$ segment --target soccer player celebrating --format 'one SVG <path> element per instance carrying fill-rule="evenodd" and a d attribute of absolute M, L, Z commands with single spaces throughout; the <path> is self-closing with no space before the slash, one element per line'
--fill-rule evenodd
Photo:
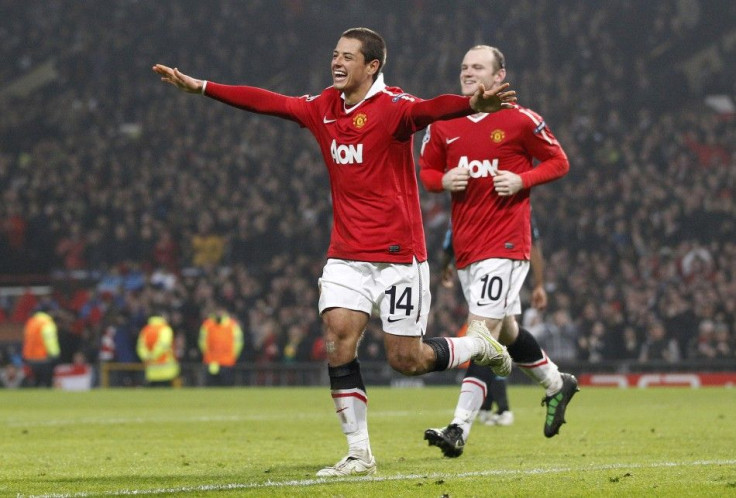
<path fill-rule="evenodd" d="M 434 192 L 451 191 L 452 240 L 458 275 L 469 309 L 469 323 L 484 323 L 495 338 L 507 346 L 512 359 L 529 376 L 546 389 L 546 395 L 542 402 L 548 406 L 543 433 L 548 437 L 556 435 L 563 423 L 567 405 L 578 389 L 575 377 L 560 371 L 541 349 L 533 335 L 518 326 L 515 316 L 521 312 L 520 291 L 530 267 L 531 236 L 530 221 L 531 212 L 529 196 L 531 187 L 558 179 L 570 170 L 567 156 L 541 117 L 529 109 L 514 106 L 493 114 L 478 113 L 457 119 L 435 123 L 426 130 L 420 158 L 420 178 L 426 188 Z M 487 386 L 474 372 L 472 363 L 464 378 L 453 421 L 445 428 L 425 430 L 425 440 L 442 450 L 446 457 L 461 456 L 472 423 L 485 397 Z M 463 95 L 473 95 L 481 88 L 500 88 L 506 76 L 504 56 L 497 48 L 481 45 L 469 50 L 461 63 L 460 81 Z M 533 159 L 540 161 L 533 167 Z"/>
<path fill-rule="evenodd" d="M 289 119 L 310 130 L 320 146 L 329 175 L 333 207 L 333 225 L 326 263 L 320 281 L 319 309 L 323 322 L 332 397 L 348 446 L 348 454 L 336 464 L 319 470 L 317 476 L 338 476 L 372 474 L 377 470 L 369 441 L 367 422 L 367 397 L 357 357 L 357 345 L 373 312 L 381 315 L 386 353 L 390 367 L 407 376 L 452 368 L 472 358 L 503 376 L 512 369 L 509 354 L 479 321 L 464 338 L 434 338 L 423 340 L 431 297 L 428 288 L 429 274 L 412 147 L 412 134 L 437 120 L 457 118 L 479 112 L 491 113 L 512 107 L 516 96 L 504 83 L 487 92 L 480 84 L 471 96 L 443 95 L 425 101 L 384 83 L 382 69 L 387 58 L 384 38 L 368 28 L 355 28 L 344 31 L 332 53 L 331 71 L 333 84 L 315 96 L 290 97 L 251 86 L 231 86 L 195 79 L 159 63 L 152 68 L 164 81 L 190 93 L 199 93 L 244 110 Z"/>

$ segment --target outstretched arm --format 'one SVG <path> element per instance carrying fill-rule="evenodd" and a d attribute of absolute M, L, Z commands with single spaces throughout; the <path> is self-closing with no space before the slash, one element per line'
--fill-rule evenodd
<path fill-rule="evenodd" d="M 290 98 L 277 93 L 256 87 L 244 86 L 224 85 L 208 81 L 196 79 L 180 72 L 177 68 L 173 68 L 160 64 L 155 64 L 152 69 L 161 76 L 161 81 L 171 84 L 183 91 L 189 93 L 200 93 L 229 105 L 252 112 L 267 114 L 292 120 L 299 121 L 290 108 L 288 104 Z"/>
<path fill-rule="evenodd" d="M 485 91 L 481 84 L 478 90 L 472 97 L 453 95 L 442 95 L 429 99 L 417 102 L 410 106 L 407 116 L 408 120 L 397 134 L 399 138 L 405 138 L 435 121 L 452 119 L 469 115 L 475 112 L 485 112 L 490 113 L 505 109 L 512 108 L 516 100 L 516 92 L 512 90 L 506 90 L 510 84 L 505 83 L 497 89 Z"/>

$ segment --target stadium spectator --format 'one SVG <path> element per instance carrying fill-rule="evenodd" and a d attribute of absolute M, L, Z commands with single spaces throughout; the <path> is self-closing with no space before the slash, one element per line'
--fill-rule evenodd
<path fill-rule="evenodd" d="M 331 67 L 333 85 L 316 97 L 293 98 L 249 86 L 228 86 L 192 78 L 160 64 L 153 67 L 163 80 L 188 93 L 200 93 L 244 110 L 283 117 L 309 129 L 320 144 L 331 182 L 334 224 L 327 261 L 320 279 L 319 307 L 324 322 L 332 396 L 349 448 L 347 457 L 317 472 L 320 477 L 375 473 L 376 465 L 369 444 L 366 413 L 367 398 L 356 355 L 358 343 L 374 310 L 380 309 L 388 361 L 394 369 L 409 376 L 456 366 L 451 361 L 463 362 L 475 356 L 503 372 L 509 362 L 506 350 L 485 332 L 454 339 L 436 338 L 422 341 L 430 299 L 429 292 L 421 287 L 422 280 L 428 280 L 428 265 L 412 153 L 412 134 L 433 121 L 466 115 L 473 111 L 493 112 L 510 107 L 516 95 L 503 84 L 486 93 L 481 85 L 469 98 L 447 95 L 424 101 L 385 85 L 381 71 L 386 59 L 385 41 L 377 33 L 364 27 L 344 31 L 333 52 Z M 360 169 L 343 166 L 360 163 Z"/>
<path fill-rule="evenodd" d="M 26 219 L 25 237 L 16 258 L 0 257 L 0 272 L 8 282 L 17 274 L 53 275 L 55 291 L 62 297 L 67 287 L 112 270 L 110 262 L 122 259 L 113 244 L 115 227 L 122 224 L 137 246 L 140 226 L 169 231 L 177 248 L 173 273 L 180 281 L 208 278 L 178 274 L 192 267 L 191 236 L 203 211 L 215 217 L 218 233 L 228 234 L 224 264 L 248 278 L 232 278 L 246 305 L 256 299 L 270 300 L 268 265 L 273 255 L 304 255 L 294 266 L 298 285 L 317 279 L 330 226 L 330 197 L 317 149 L 306 135 L 294 134 L 279 120 L 246 121 L 242 116 L 196 102 L 165 99 L 147 78 L 144 61 L 175 52 L 204 72 L 217 68 L 223 79 L 245 74 L 278 90 L 326 84 L 313 46 L 330 43 L 326 23 L 345 24 L 358 9 L 367 24 L 385 25 L 385 37 L 394 44 L 390 79 L 425 96 L 455 88 L 455 64 L 464 49 L 493 34 L 518 61 L 511 76 L 527 107 L 543 108 L 575 167 L 565 180 L 535 192 L 535 202 L 547 212 L 541 221 L 545 239 L 551 313 L 558 308 L 556 296 L 561 291 L 571 295 L 570 315 L 576 318 L 590 301 L 600 310 L 618 306 L 618 321 L 603 320 L 618 352 L 627 326 L 644 335 L 646 310 L 656 313 L 684 349 L 697 332 L 705 301 L 735 330 L 736 209 L 732 186 L 736 180 L 734 115 L 702 104 L 709 93 L 733 96 L 736 65 L 726 63 L 734 53 L 727 41 L 736 4 L 728 0 L 699 2 L 700 16 L 689 16 L 684 2 L 607 4 L 570 0 L 537 2 L 532 10 L 527 3 L 502 0 L 498 7 L 509 15 L 445 8 L 442 0 L 423 0 L 421 10 L 412 2 L 373 1 L 370 8 L 335 9 L 327 20 L 321 8 L 294 9 L 292 0 L 231 4 L 215 0 L 210 3 L 129 2 L 112 0 L 103 6 L 93 3 L 3 2 L 6 23 L 0 31 L 1 77 L 8 85 L 0 100 L 0 188 L 4 221 L 12 211 Z M 83 272 L 67 273 L 54 250 L 77 222 L 88 245 Z M 684 281 L 679 262 L 696 244 L 707 249 L 713 259 L 712 281 Z M 444 330 L 456 330 L 463 296 L 439 290 L 429 317 Z M 690 304 L 698 316 L 672 327 L 659 301 L 672 301 L 671 293 Z M 202 308 L 186 287 L 188 348 L 196 353 L 196 339 Z M 26 85 L 28 75 L 51 66 L 57 78 L 45 84 Z M 428 246 L 439 247 L 446 225 L 426 222 Z M 425 196 L 421 202 L 427 215 L 446 212 L 438 196 Z M 26 317 L 13 320 L 17 297 L 2 297 L 7 320 L 22 324 Z M 9 232 L 0 229 L 0 256 L 11 254 Z M 625 302 L 607 302 L 601 291 L 610 285 Z M 697 56 L 705 47 L 715 65 L 699 65 Z M 305 314 L 313 339 L 320 317 Z M 277 26 L 271 39 L 262 36 L 263 26 Z M 114 25 L 93 22 L 112 12 Z M 135 330 L 142 326 L 134 309 L 129 317 Z M 608 278 L 595 268 L 610 265 Z M 248 313 L 232 308 L 242 320 Z M 281 341 L 288 327 L 278 327 Z M 140 36 L 130 37 L 130 25 Z M 301 302 L 295 310 L 310 309 Z"/>
<path fill-rule="evenodd" d="M 667 336 L 667 332 L 662 321 L 655 319 L 648 326 L 646 334 L 646 338 L 641 347 L 639 355 L 639 362 L 655 361 L 661 361 L 673 363 L 679 360 L 679 347 L 676 340 Z"/>
<path fill-rule="evenodd" d="M 706 319 L 699 324 L 697 337 L 693 338 L 688 345 L 687 356 L 692 359 L 699 358 L 711 359 L 715 357 L 714 331 L 715 327 L 711 319 Z"/>
<path fill-rule="evenodd" d="M 543 431 L 546 437 L 556 436 L 563 421 L 567 404 L 578 389 L 576 377 L 558 372 L 557 366 L 546 355 L 532 334 L 517 325 L 516 316 L 521 313 L 521 291 L 530 266 L 532 243 L 530 192 L 532 187 L 561 178 L 570 170 L 567 156 L 542 118 L 531 110 L 517 106 L 490 115 L 479 113 L 457 119 L 430 125 L 425 134 L 420 159 L 422 184 L 431 192 L 451 192 L 452 232 L 451 241 L 463 293 L 468 306 L 468 331 L 472 331 L 474 323 L 484 323 L 495 338 L 508 347 L 511 358 L 531 378 L 547 391 L 543 402 L 548 406 Z M 452 422 L 446 427 L 426 430 L 424 436 L 430 445 L 439 447 L 446 457 L 461 456 L 474 420 L 487 396 L 489 378 L 482 366 L 473 361 L 466 372 Z M 463 95 L 471 95 L 481 88 L 500 88 L 506 77 L 505 57 L 497 48 L 486 45 L 475 45 L 462 58 L 459 77 Z"/>
<path fill-rule="evenodd" d="M 146 324 L 141 330 L 137 342 L 137 351 L 138 355 L 145 365 L 145 377 L 148 387 L 172 387 L 180 374 L 179 364 L 174 351 L 174 332 L 164 316 L 154 315 L 149 318 Z"/>
<path fill-rule="evenodd" d="M 19 367 L 13 363 L 7 363 L 7 364 L 0 366 L 0 385 L 4 388 L 13 389 L 22 387 L 26 378 L 25 375 L 24 369 Z"/>
<path fill-rule="evenodd" d="M 575 324 L 571 318 L 569 312 L 565 309 L 557 309 L 551 314 L 551 318 L 546 324 L 543 335 L 539 339 L 539 343 L 543 350 L 553 356 L 563 361 L 568 361 L 575 360 L 578 356 L 578 332 Z"/>
<path fill-rule="evenodd" d="M 284 343 L 281 348 L 282 354 L 281 361 L 285 363 L 291 363 L 309 361 L 311 353 L 311 345 L 308 340 L 308 332 L 305 326 L 301 324 L 295 323 L 288 328 Z"/>
<path fill-rule="evenodd" d="M 238 322 L 223 309 L 220 309 L 204 320 L 199 333 L 199 346 L 202 353 L 203 362 L 207 370 L 206 374 L 207 378 L 206 385 L 211 386 L 234 386 L 234 367 L 242 350 L 244 343 L 243 332 Z"/>
<path fill-rule="evenodd" d="M 716 358 L 723 359 L 734 359 L 734 347 L 728 325 L 723 322 L 717 322 L 715 325 L 714 337 L 716 356 Z"/>
<path fill-rule="evenodd" d="M 99 351 L 97 356 L 101 370 L 106 368 L 105 364 L 116 363 L 140 363 L 136 350 L 136 339 L 129 315 L 126 311 L 122 310 L 120 304 L 113 304 L 106 314 L 101 330 L 99 341 Z M 108 368 L 108 385 L 114 387 L 130 387 L 142 384 L 140 372 L 133 370 L 121 370 Z"/>
<path fill-rule="evenodd" d="M 580 335 L 578 339 L 578 344 L 579 358 L 592 363 L 598 363 L 608 356 L 607 352 L 608 344 L 606 336 L 606 331 L 603 323 L 599 321 L 595 321 L 591 326 L 589 333 Z"/>
<path fill-rule="evenodd" d="M 53 368 L 60 355 L 60 350 L 57 326 L 53 317 L 48 311 L 38 310 L 26 322 L 23 329 L 23 343 L 22 356 L 25 363 L 30 368 L 32 375 L 30 381 L 33 387 L 52 387 Z"/>
<path fill-rule="evenodd" d="M 221 264 L 224 254 L 225 241 L 223 237 L 214 232 L 213 221 L 206 215 L 202 215 L 198 223 L 198 232 L 192 236 L 191 245 L 193 252 L 192 263 L 198 267 L 216 267 Z"/>

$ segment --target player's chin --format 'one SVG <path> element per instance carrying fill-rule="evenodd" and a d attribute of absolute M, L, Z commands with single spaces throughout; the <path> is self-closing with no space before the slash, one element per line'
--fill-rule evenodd
<path fill-rule="evenodd" d="M 472 84 L 474 85 L 461 85 L 461 91 L 462 95 L 467 96 L 473 96 L 477 90 L 478 89 L 478 85 L 476 84 Z"/>

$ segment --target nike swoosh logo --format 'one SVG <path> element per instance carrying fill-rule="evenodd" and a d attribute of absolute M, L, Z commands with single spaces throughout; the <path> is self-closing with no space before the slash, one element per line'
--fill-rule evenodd
<path fill-rule="evenodd" d="M 460 138 L 462 138 L 458 136 L 458 137 L 451 138 L 447 138 L 446 140 L 446 144 L 448 144 L 448 145 L 454 142 Z"/>
<path fill-rule="evenodd" d="M 478 306 L 486 306 L 494 304 L 495 303 L 491 301 L 483 303 L 484 302 L 479 301 L 475 304 Z"/>
<path fill-rule="evenodd" d="M 392 323 L 409 318 L 407 317 L 403 317 L 392 319 L 394 318 L 389 317 L 387 321 L 390 323 Z"/>
<path fill-rule="evenodd" d="M 336 413 L 340 413 L 348 409 L 346 408 L 348 407 L 344 407 L 336 411 Z"/>
<path fill-rule="evenodd" d="M 323 116 L 323 123 L 326 124 L 334 123 L 337 120 L 335 119 L 329 119 L 325 116 L 324 118 Z"/>

